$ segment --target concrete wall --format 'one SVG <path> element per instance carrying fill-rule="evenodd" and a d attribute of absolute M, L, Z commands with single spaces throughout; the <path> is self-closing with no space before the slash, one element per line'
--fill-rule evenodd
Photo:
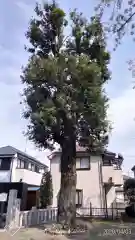
<path fill-rule="evenodd" d="M 110 208 L 112 207 L 112 203 L 114 202 L 116 198 L 115 188 L 116 187 L 112 186 L 107 194 L 107 207 Z"/>
<path fill-rule="evenodd" d="M 122 170 L 120 169 L 116 169 L 118 170 L 114 169 L 113 176 L 114 184 L 117 185 L 123 185 L 124 183 Z"/>
<path fill-rule="evenodd" d="M 14 182 L 19 182 L 21 178 L 22 180 L 23 181 L 21 182 L 26 183 L 30 185 L 33 185 L 40 186 L 41 181 L 42 177 L 42 174 L 30 171 L 26 169 L 15 169 Z"/>
<path fill-rule="evenodd" d="M 116 185 L 122 185 L 123 183 L 123 177 L 122 170 L 120 169 L 115 169 L 114 166 L 102 166 L 103 180 L 104 183 L 107 183 L 110 177 L 112 177 L 112 182 Z"/>

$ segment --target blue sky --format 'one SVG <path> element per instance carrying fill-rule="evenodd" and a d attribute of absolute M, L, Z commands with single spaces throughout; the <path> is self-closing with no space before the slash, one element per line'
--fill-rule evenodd
<path fill-rule="evenodd" d="M 20 80 L 21 66 L 26 64 L 28 56 L 24 49 L 24 46 L 27 42 L 25 37 L 25 33 L 27 29 L 30 18 L 33 14 L 33 10 L 35 5 L 35 0 L 5 0 L 1 2 L 0 15 L 0 61 L 0 146 L 8 145 L 12 145 L 22 150 L 27 150 L 27 152 L 37 157 L 42 161 L 48 162 L 44 156 L 48 154 L 48 150 L 46 153 L 38 151 L 33 144 L 25 140 L 27 139 L 23 136 L 23 132 L 26 128 L 27 123 L 22 117 L 22 107 L 20 104 L 22 87 Z M 126 173 L 135 163 L 135 120 L 135 90 L 132 90 L 133 82 L 134 80 L 131 73 L 128 69 L 127 60 L 134 57 L 135 51 L 135 43 L 127 36 L 119 47 L 116 52 L 112 52 L 112 58 L 110 66 L 112 73 L 112 78 L 107 87 L 107 91 L 110 98 L 110 107 L 108 111 L 109 118 L 113 123 L 113 130 L 110 139 L 109 149 L 114 151 L 122 153 L 125 159 L 124 162 L 124 169 Z M 84 0 L 86 1 L 78 0 L 71 1 L 67 0 L 59 0 L 60 6 L 67 12 L 76 7 L 88 17 L 90 16 L 93 11 L 92 5 L 92 1 Z M 108 44 L 110 52 L 111 51 L 112 43 L 112 38 L 110 38 Z"/>

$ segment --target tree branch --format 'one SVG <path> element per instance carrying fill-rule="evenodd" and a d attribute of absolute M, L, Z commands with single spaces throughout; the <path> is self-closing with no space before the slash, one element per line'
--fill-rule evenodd
<path fill-rule="evenodd" d="M 125 26 L 128 22 L 129 23 L 132 18 L 135 14 L 135 12 L 121 25 L 121 27 L 116 30 L 117 33 L 121 31 Z"/>

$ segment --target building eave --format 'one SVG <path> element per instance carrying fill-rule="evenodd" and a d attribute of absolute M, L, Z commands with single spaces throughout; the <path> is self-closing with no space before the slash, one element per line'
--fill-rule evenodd
<path fill-rule="evenodd" d="M 113 163 L 118 163 L 121 159 L 121 165 L 123 161 L 123 160 L 122 156 L 121 158 L 117 157 L 119 158 L 116 158 L 116 153 L 106 150 L 105 151 L 100 153 L 90 152 L 85 149 L 81 150 L 81 148 L 78 152 L 77 150 L 77 155 L 83 155 L 84 153 L 88 155 L 101 155 L 103 158 L 103 156 L 106 157 L 113 158 L 111 159 L 115 162 Z M 48 157 L 49 160 L 52 160 L 54 157 L 59 156 L 60 156 L 61 152 L 61 150 L 59 150 L 52 152 Z"/>

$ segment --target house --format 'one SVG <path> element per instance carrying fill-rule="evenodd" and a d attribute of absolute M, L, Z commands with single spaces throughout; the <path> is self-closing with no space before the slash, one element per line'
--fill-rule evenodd
<path fill-rule="evenodd" d="M 117 207 L 121 207 L 125 208 L 125 207 L 127 203 L 127 199 L 128 201 L 127 196 L 125 196 L 124 191 L 124 187 L 123 189 L 125 181 L 129 179 L 134 179 L 132 177 L 125 174 L 123 174 L 123 185 L 122 185 L 118 187 L 117 187 L 115 191 L 116 191 L 116 197 Z"/>
<path fill-rule="evenodd" d="M 77 180 L 76 191 L 76 207 L 90 207 L 90 202 L 92 205 L 92 207 L 99 208 L 108 208 L 112 206 L 112 202 L 113 204 L 117 203 L 116 194 L 116 188 L 123 186 L 123 178 L 121 166 L 123 161 L 123 157 L 119 154 L 116 158 L 116 154 L 108 151 L 105 151 L 101 154 L 89 153 L 85 148 L 77 146 L 76 163 Z M 58 194 L 60 189 L 60 177 L 61 179 L 60 164 L 61 150 L 52 153 L 49 158 L 50 160 L 50 170 L 52 175 L 53 191 L 53 207 L 56 207 L 57 205 Z"/>
<path fill-rule="evenodd" d="M 131 170 L 133 171 L 134 177 L 135 179 L 135 165 L 134 165 Z"/>
<path fill-rule="evenodd" d="M 25 185 L 27 189 L 27 199 L 25 194 L 26 209 L 30 209 L 32 206 L 36 205 L 36 195 L 40 185 L 41 181 L 42 175 L 48 168 L 46 165 L 40 162 L 36 159 L 21 151 L 11 146 L 0 147 L 0 194 L 5 188 L 5 192 L 7 188 L 7 191 L 11 189 L 14 185 L 16 189 L 21 189 L 25 188 L 21 185 Z M 23 196 L 24 195 L 21 195 L 23 199 Z"/>

